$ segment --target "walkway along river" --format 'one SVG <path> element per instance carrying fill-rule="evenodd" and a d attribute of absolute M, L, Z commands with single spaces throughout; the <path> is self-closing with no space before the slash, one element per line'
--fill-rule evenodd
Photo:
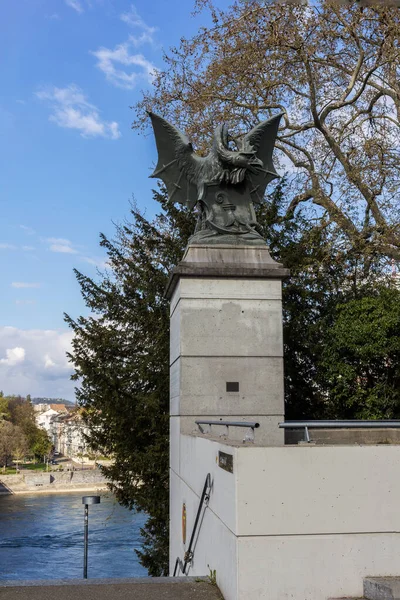
<path fill-rule="evenodd" d="M 83 566 L 83 516 L 82 493 L 70 493 L 64 494 L 0 495 L 0 580 L 19 580 L 81 578 Z M 120 506 L 109 492 L 102 492 L 100 505 L 90 507 L 89 524 L 89 562 L 88 577 L 142 577 L 147 575 L 147 571 L 139 563 L 135 550 L 141 547 L 140 529 L 146 521 L 146 515 L 136 513 Z"/>

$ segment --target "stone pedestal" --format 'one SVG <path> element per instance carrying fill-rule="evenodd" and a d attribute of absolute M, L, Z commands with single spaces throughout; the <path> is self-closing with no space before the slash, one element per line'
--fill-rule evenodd
<path fill-rule="evenodd" d="M 283 362 L 281 281 L 289 272 L 272 259 L 266 247 L 230 246 L 200 246 L 189 246 L 181 262 L 174 270 L 166 292 L 171 302 L 170 393 L 171 435 L 200 433 L 195 419 L 242 421 L 253 421 L 261 424 L 255 431 L 255 443 L 261 445 L 282 445 L 284 440 L 283 431 L 278 428 L 278 423 L 284 419 Z M 247 431 L 237 428 L 229 428 L 230 439 L 243 439 Z M 217 436 L 226 432 L 223 428 L 213 428 Z"/>

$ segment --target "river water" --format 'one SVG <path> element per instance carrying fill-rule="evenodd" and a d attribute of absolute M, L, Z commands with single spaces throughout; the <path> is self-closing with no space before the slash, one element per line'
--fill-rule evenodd
<path fill-rule="evenodd" d="M 82 491 L 78 494 L 20 495 L 0 495 L 0 580 L 18 580 L 82 578 L 83 568 L 83 518 Z M 139 563 L 135 550 L 141 547 L 140 529 L 145 524 L 146 516 L 121 507 L 109 493 L 101 493 L 101 504 L 89 506 L 89 533 L 88 578 L 101 577 L 134 577 L 147 576 L 147 571 Z"/>

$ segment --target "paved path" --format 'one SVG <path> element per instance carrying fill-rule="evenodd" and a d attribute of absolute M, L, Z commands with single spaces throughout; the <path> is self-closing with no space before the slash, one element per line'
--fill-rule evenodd
<path fill-rule="evenodd" d="M 0 600 L 135 600 L 224 600 L 217 588 L 206 581 L 191 577 L 180 577 L 178 578 L 154 578 L 86 580 L 69 580 L 26 582 L 0 581 Z"/>

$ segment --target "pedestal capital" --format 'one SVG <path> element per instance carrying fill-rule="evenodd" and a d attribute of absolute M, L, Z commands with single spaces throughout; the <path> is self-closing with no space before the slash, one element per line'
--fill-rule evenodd
<path fill-rule="evenodd" d="M 267 246 L 227 245 L 193 245 L 187 247 L 183 258 L 173 270 L 169 278 L 165 293 L 166 299 L 171 299 L 177 283 L 181 277 L 218 278 L 251 279 L 255 278 L 272 279 L 283 279 L 289 276 L 290 271 L 271 257 Z"/>

